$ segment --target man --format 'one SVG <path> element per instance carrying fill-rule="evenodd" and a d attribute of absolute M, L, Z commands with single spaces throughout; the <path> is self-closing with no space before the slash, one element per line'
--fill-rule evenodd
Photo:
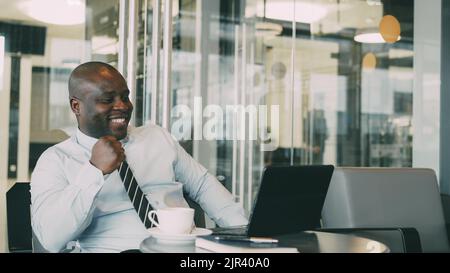
<path fill-rule="evenodd" d="M 233 202 L 231 194 L 203 167 L 192 159 L 167 131 L 154 125 L 136 128 L 128 132 L 128 125 L 133 109 L 125 79 L 117 70 L 108 64 L 97 62 L 88 62 L 77 67 L 70 76 L 69 83 L 70 106 L 78 122 L 77 132 L 69 139 L 47 149 L 39 159 L 31 178 L 32 220 L 33 230 L 43 247 L 52 252 L 62 251 L 68 242 L 77 240 L 82 250 L 86 252 L 118 252 L 128 249 L 137 249 L 142 240 L 149 236 L 148 232 L 133 206 L 117 170 L 125 158 L 140 187 L 154 209 L 170 206 L 188 206 L 183 197 L 183 190 L 204 209 L 207 214 L 220 226 L 242 225 L 247 223 L 242 208 Z"/>

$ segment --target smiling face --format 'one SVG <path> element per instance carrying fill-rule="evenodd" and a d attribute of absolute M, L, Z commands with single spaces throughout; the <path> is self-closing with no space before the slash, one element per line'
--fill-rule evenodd
<path fill-rule="evenodd" d="M 128 124 L 130 120 L 133 109 L 133 105 L 129 99 L 130 92 L 124 79 L 117 70 L 108 67 L 102 67 L 94 72 L 77 80 L 77 92 L 71 96 L 71 105 L 73 112 L 77 115 L 78 125 L 80 130 L 87 135 L 97 138 L 108 135 L 114 136 L 119 140 L 126 137 Z"/>

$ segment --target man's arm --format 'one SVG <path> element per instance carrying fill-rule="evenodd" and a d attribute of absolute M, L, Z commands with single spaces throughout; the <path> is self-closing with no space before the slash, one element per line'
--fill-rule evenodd
<path fill-rule="evenodd" d="M 220 226 L 234 226 L 247 224 L 248 220 L 245 216 L 243 208 L 233 200 L 233 196 L 214 176 L 208 173 L 207 169 L 197 162 L 180 146 L 178 142 L 174 140 L 168 132 L 164 130 L 165 137 L 169 140 L 175 149 L 177 154 L 177 158 L 174 166 L 176 179 L 183 184 L 190 198 L 199 204 L 212 220 Z"/>
<path fill-rule="evenodd" d="M 31 189 L 32 207 L 31 212 L 33 229 L 43 247 L 52 252 L 57 252 L 64 248 L 68 242 L 77 238 L 89 225 L 92 219 L 95 198 L 102 187 L 104 183 L 103 173 L 88 161 L 78 170 L 74 181 L 68 181 L 64 171 L 64 160 L 60 158 L 54 149 L 50 147 L 40 158 L 32 175 L 31 184 Z"/>
<path fill-rule="evenodd" d="M 31 181 L 32 215 L 32 221 L 33 229 L 40 242 L 47 250 L 56 252 L 64 248 L 68 242 L 75 239 L 88 227 L 92 220 L 95 199 L 105 182 L 104 177 L 117 169 L 125 157 L 121 143 L 113 136 L 104 136 L 99 139 L 93 147 L 90 160 L 84 163 L 79 170 L 75 170 L 76 176 L 72 181 L 68 181 L 64 170 L 74 166 L 65 166 L 66 162 L 58 156 L 54 148 L 47 150 L 40 158 L 33 173 Z"/>

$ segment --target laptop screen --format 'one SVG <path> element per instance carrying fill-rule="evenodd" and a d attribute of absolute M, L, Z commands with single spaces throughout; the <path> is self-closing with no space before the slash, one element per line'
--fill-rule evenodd
<path fill-rule="evenodd" d="M 247 232 L 247 236 L 271 236 L 296 232 L 318 228 L 320 227 L 321 212 L 334 168 L 332 165 L 319 165 L 315 166 L 267 167 L 264 171 L 259 191 L 255 201 Z"/>

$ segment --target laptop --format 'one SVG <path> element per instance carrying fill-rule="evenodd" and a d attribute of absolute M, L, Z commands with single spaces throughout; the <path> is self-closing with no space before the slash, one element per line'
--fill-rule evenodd
<path fill-rule="evenodd" d="M 332 165 L 317 165 L 313 166 L 299 166 L 279 167 L 269 166 L 264 169 L 260 186 L 257 196 L 255 200 L 249 222 L 247 226 L 221 228 L 213 228 L 213 234 L 218 235 L 230 235 L 256 237 L 261 236 L 272 236 L 291 233 L 319 228 L 321 227 L 321 213 L 334 168 Z"/>

